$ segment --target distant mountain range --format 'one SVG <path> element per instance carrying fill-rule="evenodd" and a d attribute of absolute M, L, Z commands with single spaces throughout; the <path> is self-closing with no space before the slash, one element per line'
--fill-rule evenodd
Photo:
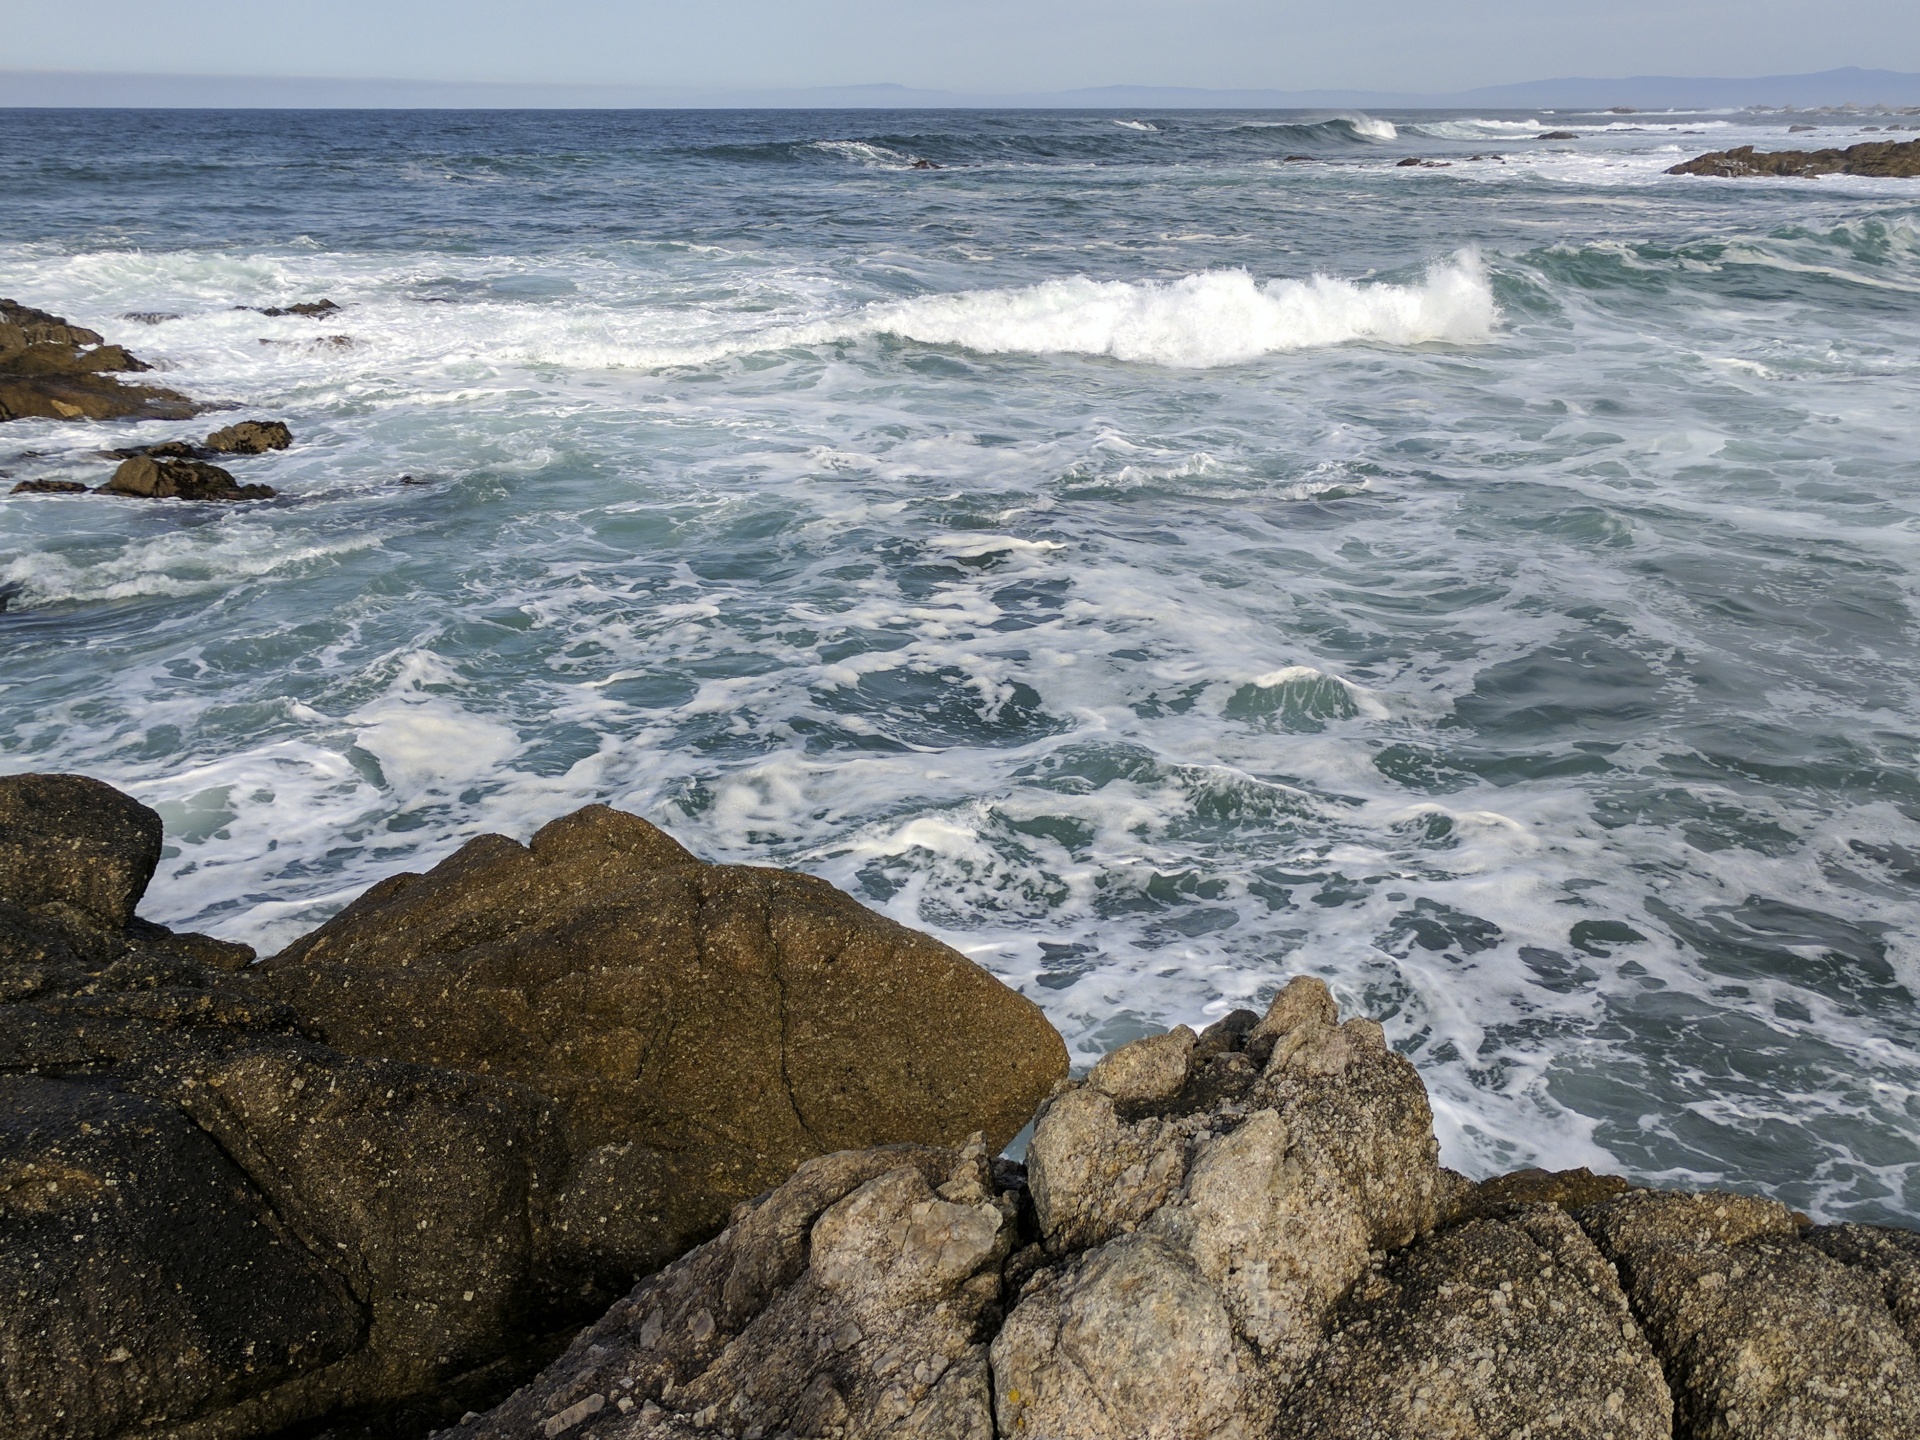
<path fill-rule="evenodd" d="M 1356 90 L 1231 90 L 1121 85 L 1041 93 L 982 94 L 928 90 L 887 84 L 774 90 L 673 89 L 641 86 L 532 84 L 266 76 L 115 74 L 51 71 L 0 71 L 0 107 L 109 108 L 743 108 L 849 109 L 968 108 L 1203 109 L 1460 108 L 1593 110 L 1621 106 L 1637 109 L 1920 105 L 1920 74 L 1850 67 L 1811 74 L 1736 79 L 1695 77 L 1560 78 L 1437 94 Z"/>

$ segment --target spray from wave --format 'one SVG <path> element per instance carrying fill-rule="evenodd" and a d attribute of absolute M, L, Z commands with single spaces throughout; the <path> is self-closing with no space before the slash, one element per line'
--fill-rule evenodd
<path fill-rule="evenodd" d="M 1324 276 L 1259 283 L 1242 270 L 1207 272 L 1164 283 L 1101 282 L 1078 276 L 1020 288 L 927 297 L 870 308 L 863 329 L 928 343 L 951 344 L 984 353 L 1079 353 L 1181 368 L 1203 368 L 1244 362 L 1266 354 L 1374 340 L 1402 346 L 1437 341 L 1468 343 L 1487 339 L 1499 316 L 1485 268 L 1476 255 L 1463 253 L 1412 285 L 1366 284 Z"/>

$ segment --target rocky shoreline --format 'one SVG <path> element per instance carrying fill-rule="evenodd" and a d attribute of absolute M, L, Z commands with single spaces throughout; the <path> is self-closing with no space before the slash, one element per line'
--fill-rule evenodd
<path fill-rule="evenodd" d="M 105 343 L 100 334 L 48 313 L 0 298 L 0 422 L 33 418 L 64 420 L 184 420 L 212 408 L 166 388 L 129 385 L 113 377 L 120 373 L 148 372 L 153 368 L 119 345 Z M 97 486 L 60 478 L 32 478 L 13 484 L 8 494 L 62 495 L 88 493 L 134 498 L 232 502 L 271 499 L 278 493 L 269 485 L 240 483 L 230 471 L 208 462 L 215 457 L 249 456 L 289 448 L 294 436 L 283 421 L 246 420 L 217 429 L 199 442 L 177 440 L 102 453 L 102 458 L 120 461 L 108 481 Z M 270 316 L 324 317 L 342 308 L 326 300 L 258 311 Z M 171 317 L 154 313 L 126 317 L 155 324 Z"/>
<path fill-rule="evenodd" d="M 1783 151 L 1757 152 L 1752 145 L 1705 154 L 1669 168 L 1665 173 L 1677 175 L 1700 175 L 1730 178 L 1765 176 L 1810 178 L 1830 174 L 1903 178 L 1920 177 L 1920 140 L 1895 142 L 1863 142 L 1843 149 L 1830 148 L 1813 151 Z"/>
<path fill-rule="evenodd" d="M 816 879 L 777 870 L 705 864 L 642 819 L 593 805 L 518 841 L 483 835 L 425 874 L 392 876 L 276 957 L 150 924 L 134 913 L 161 855 L 160 817 L 129 797 L 81 776 L 0 778 L 0 1295 L 0 1433 L 23 1440 L 303 1440 L 444 1435 L 485 1440 L 849 1437 L 1220 1440 L 1563 1436 L 1599 1440 L 1920 1436 L 1920 1233 L 1858 1225 L 1817 1225 L 1764 1198 L 1641 1189 L 1613 1176 L 1525 1171 L 1476 1184 L 1440 1166 L 1425 1087 L 1371 1020 L 1340 1017 L 1323 983 L 1295 978 L 1266 1009 L 1133 1042 L 1069 1082 L 1064 1047 L 1036 1007 L 939 943 L 881 918 Z M 995 1158 L 1033 1116 L 1025 1163 Z"/>

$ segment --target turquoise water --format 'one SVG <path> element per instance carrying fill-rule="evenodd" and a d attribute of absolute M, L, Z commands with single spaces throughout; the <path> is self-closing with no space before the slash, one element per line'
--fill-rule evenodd
<path fill-rule="evenodd" d="M 1920 530 L 1920 186 L 1903 181 L 1733 182 L 1661 174 L 1701 149 L 1785 142 L 1787 117 L 928 113 L 246 114 L 0 112 L 0 292 L 96 327 L 162 367 L 164 383 L 293 425 L 296 448 L 234 466 L 282 498 L 236 509 L 53 496 L 0 500 L 0 581 L 21 586 L 0 624 L 0 766 L 91 772 L 160 807 L 171 841 L 146 912 L 273 949 L 392 871 L 426 866 L 485 829 L 517 835 L 590 799 L 638 810 L 710 858 L 800 866 L 951 942 L 1043 1004 L 1082 1062 L 1141 1031 L 1260 1003 L 1290 973 L 1321 973 L 1422 1068 L 1450 1163 L 1479 1174 L 1531 1161 L 1769 1190 L 1823 1215 L 1920 1215 L 1920 723 Z M 211 428 L 13 423 L 0 432 L 0 471 L 104 481 L 99 448 Z M 326 296 L 348 308 L 322 321 L 235 311 Z M 1883 116 L 1827 120 L 1819 143 L 1850 143 Z"/>

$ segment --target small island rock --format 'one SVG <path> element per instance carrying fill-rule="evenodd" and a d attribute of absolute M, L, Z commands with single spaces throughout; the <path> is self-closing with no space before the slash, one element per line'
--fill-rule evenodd
<path fill-rule="evenodd" d="M 1727 178 L 1766 176 L 1810 178 L 1830 174 L 1841 174 L 1900 178 L 1920 177 L 1920 141 L 1863 142 L 1843 149 L 1759 152 L 1751 145 L 1707 154 L 1669 168 L 1666 174 L 1711 176 Z"/>

